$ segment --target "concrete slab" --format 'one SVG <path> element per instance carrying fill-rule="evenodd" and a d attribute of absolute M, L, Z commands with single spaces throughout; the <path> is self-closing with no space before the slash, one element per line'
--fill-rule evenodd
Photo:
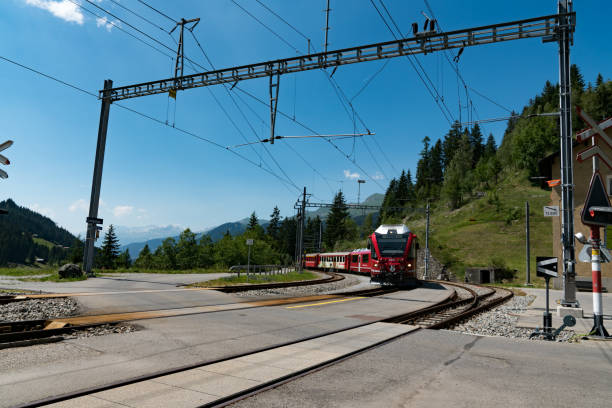
<path fill-rule="evenodd" d="M 68 401 L 55 405 L 60 408 L 80 401 L 83 407 L 93 397 L 133 407 L 171 406 L 176 407 L 195 407 L 218 398 L 225 397 L 253 388 L 265 381 L 269 381 L 343 356 L 378 343 L 381 339 L 380 333 L 385 333 L 382 337 L 387 339 L 416 330 L 417 327 L 384 323 L 374 323 L 366 330 L 359 328 L 328 335 L 337 342 L 359 335 L 363 336 L 363 341 L 355 342 L 348 346 L 346 353 L 330 352 L 326 347 L 327 343 L 319 343 L 319 349 L 288 346 L 269 350 L 246 356 L 140 382 Z M 304 342 L 308 345 L 309 341 Z"/>
<path fill-rule="evenodd" d="M 118 381 L 200 362 L 205 362 L 248 351 L 365 323 L 353 315 L 367 313 L 381 318 L 418 309 L 445 298 L 448 292 L 423 288 L 398 293 L 398 299 L 367 298 L 356 301 L 293 309 L 283 306 L 255 308 L 137 321 L 142 330 L 131 333 L 76 339 L 48 345 L 35 346 L 25 349 L 0 350 L 0 407 L 8 407 L 65 393 L 106 384 L 110 381 Z M 347 341 L 330 338 L 309 341 L 298 347 L 316 349 L 316 343 L 325 344 L 334 341 L 324 350 L 347 354 Z M 362 329 L 351 336 L 358 340 L 368 329 Z"/>
<path fill-rule="evenodd" d="M 316 408 L 323 407 L 346 408 L 413 407 L 417 408 L 446 407 L 488 408 L 493 406 L 540 407 L 567 407 L 582 406 L 608 408 L 612 399 L 612 391 L 609 383 L 612 370 L 612 348 L 604 345 L 585 347 L 581 345 L 510 339 L 499 337 L 480 337 L 449 331 L 421 330 L 390 343 L 233 404 L 232 408 Z"/>

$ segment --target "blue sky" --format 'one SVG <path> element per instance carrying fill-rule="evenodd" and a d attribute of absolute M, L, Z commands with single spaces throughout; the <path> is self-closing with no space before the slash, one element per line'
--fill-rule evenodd
<path fill-rule="evenodd" d="M 253 210 L 266 219 L 276 204 L 284 216 L 290 216 L 299 191 L 233 154 L 112 105 L 102 186 L 100 217 L 108 223 L 131 226 L 176 224 L 198 230 L 249 215 Z M 45 214 L 74 233 L 84 231 L 90 192 L 100 106 L 96 99 L 0 60 L 2 140 L 12 138 L 16 143 L 5 153 L 11 160 L 8 179 L 0 183 L 0 199 L 8 198 Z M 307 187 L 317 201 L 329 201 L 341 187 L 351 203 L 357 200 L 357 178 L 365 178 L 360 197 L 383 192 L 391 178 L 404 168 L 414 172 L 425 135 L 435 140 L 448 132 L 449 124 L 406 59 L 394 59 L 353 102 L 357 113 L 376 135 L 361 139 L 335 142 L 360 165 L 356 166 L 325 141 L 316 139 L 281 141 L 272 146 L 243 147 L 236 150 L 258 164 L 261 156 L 273 172 L 284 178 L 270 154 L 298 188 Z M 101 21 L 68 0 L 1 0 L 0 9 L 1 55 L 95 93 L 109 77 L 118 86 L 171 77 L 173 60 L 138 41 L 111 25 L 109 21 L 150 42 L 110 16 Z M 542 44 L 539 38 L 465 49 L 458 67 L 469 86 L 509 108 L 519 110 L 549 80 L 557 82 L 557 44 Z M 296 55 L 295 51 L 229 0 L 181 1 L 148 0 L 150 4 L 174 18 L 202 18 L 194 33 L 217 68 L 246 64 Z M 249 121 L 244 119 L 222 86 L 181 91 L 175 104 L 165 94 L 124 101 L 125 105 L 226 146 L 243 143 L 243 138 L 211 96 L 212 91 L 247 140 L 269 137 L 269 109 L 235 90 L 231 92 Z M 353 133 L 353 122 L 321 70 L 282 76 L 278 108 L 320 133 Z M 598 71 L 608 78 L 612 77 L 612 47 L 606 27 L 612 6 L 607 0 L 576 1 L 577 29 L 570 59 L 580 67 L 586 81 L 594 82 Z M 445 31 L 556 13 L 555 0 L 501 2 L 429 0 L 431 6 Z M 331 0 L 329 50 L 393 39 L 369 0 Z M 260 0 L 311 39 L 314 47 L 322 49 L 325 0 L 292 1 Z M 459 114 L 456 79 L 448 62 L 439 54 L 417 57 L 456 118 Z M 385 61 L 340 67 L 333 77 L 351 99 Z M 303 53 L 307 41 L 253 0 L 235 0 Z M 413 21 L 423 22 L 424 1 L 384 0 L 402 30 L 408 32 Z M 175 43 L 168 35 L 107 0 L 93 1 L 174 49 Z M 480 119 L 507 116 L 504 110 L 471 91 L 470 95 Z M 135 0 L 115 0 L 168 30 L 172 23 Z M 266 101 L 268 97 L 267 79 L 244 81 L 240 86 Z M 277 135 L 305 135 L 310 133 L 279 115 Z M 204 58 L 190 34 L 185 43 L 186 56 L 207 67 Z M 483 124 L 485 136 L 491 131 L 499 144 L 506 123 Z M 83 0 L 72 0 L 100 15 L 105 14 Z M 187 63 L 185 71 L 194 72 Z"/>

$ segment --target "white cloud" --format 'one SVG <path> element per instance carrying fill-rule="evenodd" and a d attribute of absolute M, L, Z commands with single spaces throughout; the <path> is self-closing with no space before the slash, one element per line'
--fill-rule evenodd
<path fill-rule="evenodd" d="M 56 1 L 52 0 L 26 0 L 26 4 L 46 10 L 53 14 L 53 15 L 66 21 L 76 23 L 80 25 L 84 24 L 84 16 L 77 5 L 67 0 L 60 0 Z"/>
<path fill-rule="evenodd" d="M 115 206 L 113 210 L 113 214 L 117 217 L 121 217 L 124 216 L 129 215 L 133 212 L 134 208 L 135 207 L 131 206 L 126 205 L 124 206 Z"/>
<path fill-rule="evenodd" d="M 37 203 L 34 204 L 29 206 L 30 209 L 38 213 L 46 216 L 52 218 L 54 217 L 54 212 L 50 208 L 46 208 L 42 207 Z"/>
<path fill-rule="evenodd" d="M 385 178 L 383 174 L 377 171 L 373 177 L 371 177 L 375 180 L 383 180 Z"/>
<path fill-rule="evenodd" d="M 356 173 L 351 173 L 350 170 L 344 170 L 344 174 L 345 178 L 353 180 L 358 179 L 360 178 L 360 174 L 355 172 Z"/>
<path fill-rule="evenodd" d="M 68 209 L 69 209 L 70 212 L 77 212 L 75 211 L 83 212 L 87 212 L 88 208 L 88 202 L 85 200 L 81 198 L 76 201 L 70 205 Z"/>

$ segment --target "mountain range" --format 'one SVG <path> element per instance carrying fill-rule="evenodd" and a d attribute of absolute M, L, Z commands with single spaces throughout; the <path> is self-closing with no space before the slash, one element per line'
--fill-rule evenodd
<path fill-rule="evenodd" d="M 166 238 L 171 237 L 178 241 L 181 230 L 172 234 L 168 234 L 151 238 L 138 242 L 126 242 L 127 240 L 118 232 L 126 227 L 117 227 L 117 234 L 121 242 L 125 242 L 121 247 L 121 251 L 128 249 L 132 259 L 136 258 L 145 245 L 148 245 L 151 251 L 154 251 Z M 206 230 L 196 233 L 196 238 L 200 239 L 202 235 L 206 234 L 210 236 L 213 241 L 220 240 L 227 231 L 233 236 L 242 234 L 248 225 L 249 217 L 234 222 L 227 222 Z M 352 209 L 348 212 L 358 225 L 362 224 L 367 214 L 372 213 L 377 213 L 377 210 L 358 210 Z M 381 205 L 385 195 L 376 193 L 369 196 L 361 204 L 366 205 L 377 206 Z M 319 208 L 314 211 L 307 211 L 306 213 L 309 218 L 318 216 L 324 220 L 329 212 L 330 208 Z M 268 224 L 269 220 L 259 219 L 259 224 L 265 228 Z M 157 227 L 158 229 L 151 228 L 152 232 L 171 227 Z"/>

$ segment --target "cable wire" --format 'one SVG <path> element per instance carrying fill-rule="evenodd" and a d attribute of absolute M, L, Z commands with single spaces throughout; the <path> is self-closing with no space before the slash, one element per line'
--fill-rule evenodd
<path fill-rule="evenodd" d="M 108 0 L 110 1 L 118 6 L 123 9 L 136 16 L 146 22 L 150 24 L 159 29 L 167 34 L 170 34 L 168 30 L 165 29 L 141 15 L 123 5 L 119 2 L 115 0 Z"/>
<path fill-rule="evenodd" d="M 114 105 L 145 118 L 153 121 L 157 123 L 193 137 L 210 144 L 218 148 L 231 153 L 268 173 L 281 181 L 281 182 L 285 183 L 288 182 L 272 171 L 255 162 L 247 157 L 235 151 L 228 149 L 224 146 L 212 140 L 185 129 L 169 125 L 163 121 L 154 117 L 117 102 L 115 102 Z M 0 59 L 32 72 L 36 74 L 64 85 L 80 92 L 98 99 L 97 93 L 91 92 L 53 76 L 40 71 L 0 55 Z"/>
<path fill-rule="evenodd" d="M 170 17 L 159 10 L 149 5 L 149 4 L 142 0 L 136 0 L 138 1 L 142 4 L 159 14 L 164 17 L 175 23 L 178 23 L 178 21 Z"/>

